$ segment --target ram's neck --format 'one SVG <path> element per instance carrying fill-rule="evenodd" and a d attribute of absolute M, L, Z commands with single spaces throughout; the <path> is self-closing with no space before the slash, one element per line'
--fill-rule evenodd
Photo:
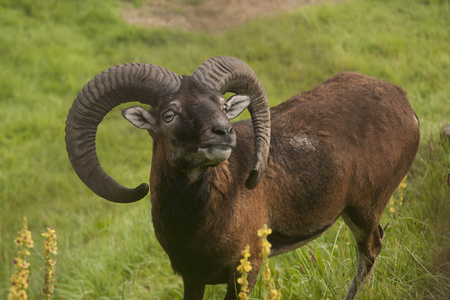
<path fill-rule="evenodd" d="M 222 220 L 217 219 L 217 215 L 224 216 L 230 216 L 232 207 L 231 202 L 234 196 L 230 188 L 232 181 L 227 160 L 217 166 L 193 171 L 188 173 L 178 172 L 158 163 L 152 164 L 151 179 L 151 194 L 153 222 L 155 227 L 155 231 L 161 244 L 169 243 L 168 239 L 180 242 L 192 239 L 194 234 L 210 229 L 217 230 L 221 227 Z M 208 218 L 213 214 L 216 218 Z"/>

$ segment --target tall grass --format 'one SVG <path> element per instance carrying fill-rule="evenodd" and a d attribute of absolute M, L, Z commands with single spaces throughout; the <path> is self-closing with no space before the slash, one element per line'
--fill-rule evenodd
<path fill-rule="evenodd" d="M 214 36 L 200 33 L 140 28 L 126 24 L 120 13 L 121 2 L 100 0 L 82 1 L 28 1 L 2 0 L 0 6 L 0 221 L 0 298 L 7 297 L 15 248 L 10 246 L 15 236 L 17 220 L 27 215 L 30 230 L 35 234 L 53 226 L 58 232 L 58 263 L 54 299 L 176 299 L 182 296 L 182 281 L 172 273 L 169 261 L 155 239 L 149 213 L 150 205 L 148 199 L 127 206 L 109 203 L 92 194 L 75 175 L 65 154 L 64 121 L 73 99 L 84 84 L 97 73 L 113 65 L 133 61 L 148 62 L 163 66 L 181 74 L 189 74 L 202 62 L 212 56 L 223 54 L 240 57 L 254 69 L 265 86 L 272 106 L 303 90 L 311 88 L 341 70 L 355 70 L 399 84 L 407 91 L 412 105 L 420 119 L 422 140 L 419 153 L 407 180 L 403 205 L 384 213 L 382 224 L 387 224 L 383 250 L 377 262 L 372 280 L 362 292 L 364 299 L 445 299 L 449 293 L 449 189 L 444 183 L 449 168 L 449 141 L 440 137 L 440 127 L 450 121 L 449 84 L 450 57 L 449 48 L 450 9 L 448 1 L 369 0 L 305 7 L 277 17 L 255 20 L 249 24 Z M 347 227 L 337 225 L 322 237 L 299 250 L 271 259 L 272 270 L 281 269 L 282 295 L 283 299 L 342 299 L 354 273 L 354 243 Z M 97 141 L 100 160 L 105 169 L 122 184 L 132 187 L 148 179 L 152 140 L 123 120 L 115 109 L 100 126 Z M 30 299 L 39 299 L 44 262 L 42 245 L 36 245 L 30 252 Z M 205 299 L 220 299 L 226 291 L 221 285 L 207 288 Z M 259 283 L 249 297 L 260 298 Z"/>

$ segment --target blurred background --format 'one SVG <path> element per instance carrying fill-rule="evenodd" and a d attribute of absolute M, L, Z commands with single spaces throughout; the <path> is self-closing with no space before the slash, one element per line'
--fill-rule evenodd
<path fill-rule="evenodd" d="M 124 205 L 110 203 L 96 196 L 78 179 L 67 158 L 64 139 L 65 119 L 74 99 L 85 83 L 106 68 L 127 62 L 153 63 L 182 75 L 191 74 L 204 60 L 217 55 L 230 55 L 240 58 L 253 68 L 266 89 L 272 107 L 296 94 L 308 90 L 341 71 L 356 71 L 401 85 L 420 119 L 421 141 L 419 153 L 402 190 L 395 193 L 383 216 L 382 225 L 387 226 L 384 246 L 371 281 L 362 292 L 361 299 L 447 299 L 450 294 L 450 195 L 446 179 L 450 168 L 450 140 L 443 136 L 441 127 L 450 122 L 450 5 L 448 0 L 351 0 L 347 1 L 199 0 L 62 0 L 0 0 L 0 299 L 7 299 L 17 251 L 13 242 L 25 216 L 35 243 L 28 260 L 31 264 L 28 299 L 40 299 L 44 272 L 43 234 L 48 226 L 55 228 L 58 238 L 58 250 L 54 299 L 181 299 L 183 291 L 181 279 L 173 274 L 168 258 L 156 241 L 151 223 L 149 195 L 140 202 Z M 302 248 L 271 260 L 271 268 L 280 274 L 282 299 L 343 299 L 354 273 L 354 241 L 349 231 L 340 221 L 326 235 Z M 120 116 L 121 106 L 109 113 L 98 129 L 97 142 L 99 158 L 106 171 L 125 186 L 134 187 L 149 179 L 152 142 L 146 133 L 135 128 Z M 212 286 L 207 289 L 205 299 L 222 299 L 226 291 L 223 286 Z M 251 295 L 251 299 L 262 299 L 265 289 L 259 282 Z"/>

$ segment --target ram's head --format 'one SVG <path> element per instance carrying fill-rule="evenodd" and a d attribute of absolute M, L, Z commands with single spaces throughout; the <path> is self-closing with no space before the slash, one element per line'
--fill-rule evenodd
<path fill-rule="evenodd" d="M 124 117 L 139 128 L 148 130 L 155 143 L 164 150 L 165 160 L 173 169 L 187 171 L 204 166 L 215 165 L 227 159 L 236 143 L 236 137 L 229 120 L 236 118 L 247 106 L 251 114 L 255 138 L 255 147 L 253 168 L 246 182 L 247 188 L 254 188 L 260 180 L 266 166 L 270 141 L 270 113 L 267 99 L 264 89 L 252 70 L 244 63 L 236 58 L 220 56 L 209 59 L 198 68 L 191 76 L 180 76 L 163 68 L 149 64 L 126 64 L 113 67 L 99 74 L 86 84 L 75 100 L 67 118 L 66 127 L 66 142 L 70 160 L 75 170 L 84 183 L 98 195 L 110 201 L 126 203 L 136 201 L 144 197 L 148 192 L 148 185 L 144 183 L 133 190 L 123 187 L 105 173 L 98 161 L 95 145 L 95 137 L 98 125 L 106 114 L 114 107 L 125 102 L 137 101 L 151 105 L 150 111 L 138 106 L 123 110 Z M 236 94 L 227 101 L 222 97 L 228 91 Z"/>
<path fill-rule="evenodd" d="M 155 146 L 162 149 L 164 160 L 174 169 L 187 172 L 203 166 L 215 165 L 225 160 L 230 156 L 232 148 L 236 145 L 236 135 L 229 121 L 239 115 L 250 104 L 250 97 L 238 95 L 226 101 L 219 93 L 208 90 L 192 77 L 183 77 L 180 88 L 175 94 L 171 94 L 162 98 L 158 106 L 147 110 L 139 106 L 126 109 L 122 112 L 123 116 L 138 128 L 148 130 L 154 141 Z"/>

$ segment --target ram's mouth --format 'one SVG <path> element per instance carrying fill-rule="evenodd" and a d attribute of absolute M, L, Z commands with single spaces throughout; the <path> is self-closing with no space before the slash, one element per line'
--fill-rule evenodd
<path fill-rule="evenodd" d="M 221 144 L 219 145 L 206 145 L 198 149 L 198 152 L 205 156 L 208 160 L 208 164 L 215 164 L 219 163 L 228 159 L 231 154 L 233 146 L 234 145 Z"/>

